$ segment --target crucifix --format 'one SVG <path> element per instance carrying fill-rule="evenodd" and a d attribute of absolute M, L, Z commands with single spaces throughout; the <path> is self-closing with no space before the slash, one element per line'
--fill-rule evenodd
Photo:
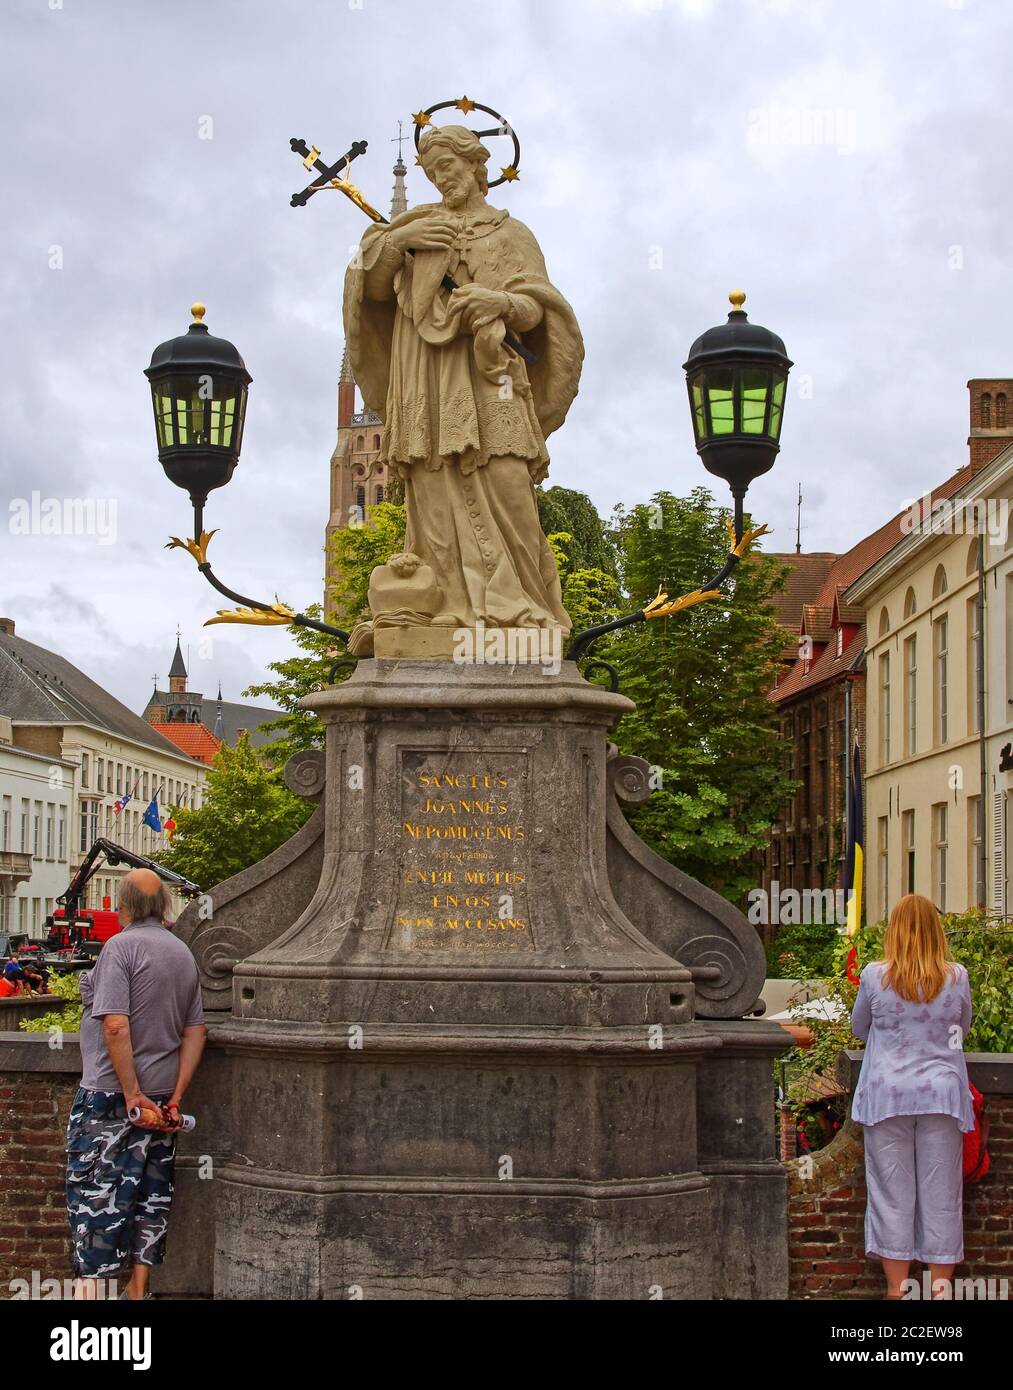
<path fill-rule="evenodd" d="M 317 169 L 319 177 L 299 193 L 292 195 L 289 203 L 295 207 L 304 206 L 312 195 L 323 187 L 338 186 L 343 169 L 347 183 L 347 171 L 351 161 L 366 151 L 367 141 L 354 141 L 347 152 L 332 165 L 328 166 L 320 157 L 321 151 L 315 146 L 309 148 L 303 140 L 294 138 L 290 140 L 290 148 L 296 153 L 302 156 L 304 165 L 308 170 Z"/>
<path fill-rule="evenodd" d="M 304 141 L 292 138 L 289 145 L 294 152 L 303 156 L 304 166 L 308 169 L 315 168 L 320 172 L 321 178 L 290 199 L 291 206 L 303 206 L 314 193 L 328 188 L 341 191 L 363 211 L 373 222 L 386 224 L 390 221 L 368 203 L 361 192 L 347 177 L 350 161 L 367 148 L 367 141 L 356 141 L 341 159 L 329 166 L 321 159 L 318 146 L 307 147 Z M 501 178 L 492 182 L 490 188 L 502 182 L 516 180 L 519 157 L 519 144 L 511 126 L 493 109 L 473 103 L 466 96 L 456 102 L 440 103 L 414 115 L 416 149 L 423 127 L 431 124 L 431 114 L 448 106 L 455 106 L 466 113 L 476 107 L 497 117 L 501 124 L 491 130 L 478 133 L 482 135 L 508 134 L 514 145 L 514 162 L 502 171 Z M 535 356 L 512 331 L 507 330 L 504 339 L 506 346 L 528 363 L 535 363 Z M 460 287 L 451 275 L 442 276 L 442 285 L 450 292 Z M 403 123 L 399 120 L 399 136 L 392 139 L 401 149 Z"/>

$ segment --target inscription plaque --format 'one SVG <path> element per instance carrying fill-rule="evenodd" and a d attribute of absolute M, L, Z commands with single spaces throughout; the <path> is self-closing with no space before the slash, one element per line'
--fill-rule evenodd
<path fill-rule="evenodd" d="M 390 941 L 399 949 L 415 951 L 525 951 L 534 949 L 528 905 L 526 802 L 527 782 L 526 759 L 522 753 L 461 750 L 403 750 L 400 754 L 401 803 L 398 830 L 398 888 Z"/>

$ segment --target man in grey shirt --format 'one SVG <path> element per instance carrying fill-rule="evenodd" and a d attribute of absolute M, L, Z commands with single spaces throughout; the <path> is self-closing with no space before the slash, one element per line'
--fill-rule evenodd
<path fill-rule="evenodd" d="M 151 1266 L 163 1262 L 171 1201 L 179 1105 L 200 1060 L 206 1037 L 197 967 L 189 950 L 165 925 L 171 904 L 167 889 L 154 871 L 138 868 L 124 877 L 118 910 L 125 929 L 105 944 L 94 970 L 81 978 L 81 995 L 85 1007 L 80 1029 L 83 1074 L 68 1126 L 67 1197 L 77 1298 L 96 1298 L 98 1279 L 118 1276 L 129 1267 L 129 1279 L 121 1298 L 145 1299 Z M 129 1121 L 128 1112 L 133 1106 L 157 1113 L 156 1121 Z"/>

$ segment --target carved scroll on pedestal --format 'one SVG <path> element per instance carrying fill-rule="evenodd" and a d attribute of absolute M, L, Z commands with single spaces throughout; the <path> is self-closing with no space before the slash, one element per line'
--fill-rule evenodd
<path fill-rule="evenodd" d="M 663 860 L 640 839 L 624 817 L 621 804 L 633 806 L 645 803 L 651 793 L 648 763 L 641 758 L 619 754 L 611 744 L 607 768 L 607 852 L 608 872 L 613 894 L 625 914 L 654 944 L 694 972 L 697 1018 L 737 1018 L 753 1010 L 764 984 L 765 954 L 754 928 L 726 899 Z"/>
<path fill-rule="evenodd" d="M 189 904 L 177 921 L 175 934 L 189 946 L 198 964 L 206 1011 L 228 1011 L 232 1006 L 232 967 L 276 938 L 298 918 L 317 888 L 323 859 L 324 808 L 319 803 L 310 819 L 292 837 L 264 859 L 211 889 L 204 897 Z M 286 783 L 296 794 L 320 803 L 324 788 L 324 753 L 309 750 L 292 755 L 285 767 Z"/>

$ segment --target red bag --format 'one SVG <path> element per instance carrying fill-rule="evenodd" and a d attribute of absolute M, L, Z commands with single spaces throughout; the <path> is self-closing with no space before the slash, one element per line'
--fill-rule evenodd
<path fill-rule="evenodd" d="M 984 1097 L 973 1084 L 969 1083 L 973 1106 L 975 1123 L 974 1130 L 963 1135 L 963 1181 L 967 1183 L 979 1181 L 990 1171 L 990 1159 L 987 1149 L 989 1133 L 989 1122 L 985 1110 Z"/>

